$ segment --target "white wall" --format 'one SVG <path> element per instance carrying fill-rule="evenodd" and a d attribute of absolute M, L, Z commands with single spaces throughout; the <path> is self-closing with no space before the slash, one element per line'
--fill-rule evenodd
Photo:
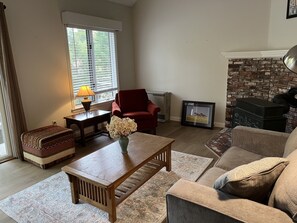
<path fill-rule="evenodd" d="M 6 15 L 25 112 L 28 126 L 31 129 L 50 124 L 52 120 L 56 120 L 61 125 L 65 124 L 63 117 L 71 114 L 70 94 L 66 54 L 66 40 L 63 26 L 60 19 L 61 11 L 65 10 L 123 21 L 123 32 L 119 33 L 118 44 L 120 80 L 121 89 L 125 89 L 137 87 L 144 87 L 151 90 L 164 90 L 173 92 L 171 113 L 174 119 L 178 119 L 181 114 L 181 100 L 214 101 L 217 107 L 215 121 L 219 123 L 224 123 L 226 95 L 227 61 L 220 53 L 224 51 L 235 51 L 283 49 L 289 48 L 297 43 L 296 38 L 297 30 L 292 28 L 297 26 L 297 18 L 285 19 L 287 1 L 273 0 L 251 0 L 247 1 L 229 0 L 220 1 L 190 0 L 138 0 L 133 9 L 133 18 L 131 8 L 99 0 L 2 0 L 6 6 Z M 133 43 L 136 49 L 133 53 Z M 134 35 L 131 34 L 134 26 Z"/>
<path fill-rule="evenodd" d="M 171 118 L 178 120 L 181 116 L 181 100 L 210 101 L 216 102 L 216 110 L 215 121 L 219 124 L 224 123 L 226 99 L 227 75 L 227 60 L 220 53 L 224 51 L 241 51 L 267 49 L 270 6 L 270 0 L 253 0 L 245 1 L 231 0 L 217 1 L 194 0 L 138 0 L 133 10 L 135 53 L 135 70 L 137 77 L 137 86 L 152 90 L 172 91 Z"/>
<path fill-rule="evenodd" d="M 135 87 L 135 80 L 133 50 L 132 25 L 132 15 L 131 8 L 99 0 L 11 0 L 2 0 L 7 7 L 5 11 L 11 40 L 21 94 L 27 122 L 28 128 L 31 129 L 51 124 L 52 120 L 56 120 L 58 124 L 64 126 L 65 124 L 63 117 L 71 114 L 71 103 L 68 72 L 67 65 L 67 57 L 66 38 L 63 25 L 61 21 L 61 11 L 65 10 L 111 19 L 123 21 L 123 31 L 119 33 L 118 38 L 119 68 L 121 88 L 131 88 Z"/>
<path fill-rule="evenodd" d="M 287 1 L 273 0 L 271 0 L 270 22 L 269 25 L 268 48 L 273 49 L 288 49 L 296 45 L 297 45 L 297 17 L 295 17 L 290 19 L 286 19 L 287 3 Z"/>

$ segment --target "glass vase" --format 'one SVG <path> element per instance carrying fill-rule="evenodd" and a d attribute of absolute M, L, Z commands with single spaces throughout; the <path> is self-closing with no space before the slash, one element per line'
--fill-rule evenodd
<path fill-rule="evenodd" d="M 128 153 L 127 149 L 129 141 L 129 138 L 127 136 L 123 136 L 119 138 L 119 143 L 121 148 L 121 152 L 124 154 L 127 154 Z"/>

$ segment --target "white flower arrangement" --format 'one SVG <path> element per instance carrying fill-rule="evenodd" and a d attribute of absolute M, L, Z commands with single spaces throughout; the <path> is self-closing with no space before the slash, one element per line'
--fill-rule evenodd
<path fill-rule="evenodd" d="M 116 116 L 112 116 L 111 119 L 110 124 L 108 124 L 107 123 L 106 128 L 109 132 L 111 138 L 115 138 L 126 137 L 137 130 L 137 126 L 136 122 L 132 119 L 128 118 L 120 118 Z"/>

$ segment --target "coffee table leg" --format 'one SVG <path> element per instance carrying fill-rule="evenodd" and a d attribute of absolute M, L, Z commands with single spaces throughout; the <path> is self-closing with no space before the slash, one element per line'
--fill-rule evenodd
<path fill-rule="evenodd" d="M 171 145 L 169 145 L 167 150 L 166 151 L 166 171 L 171 171 Z"/>
<path fill-rule="evenodd" d="M 108 192 L 109 196 L 108 199 L 107 203 L 108 201 L 108 208 L 109 220 L 111 223 L 115 222 L 117 218 L 116 215 L 116 209 L 115 198 L 115 194 L 114 189 L 110 189 Z"/>
<path fill-rule="evenodd" d="M 71 190 L 72 201 L 75 205 L 76 204 L 79 202 L 78 191 L 78 181 L 76 177 L 71 175 L 67 174 L 69 179 Z"/>

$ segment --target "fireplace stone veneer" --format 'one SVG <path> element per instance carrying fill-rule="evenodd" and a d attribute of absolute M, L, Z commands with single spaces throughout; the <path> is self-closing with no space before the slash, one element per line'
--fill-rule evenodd
<path fill-rule="evenodd" d="M 282 57 L 276 58 L 249 58 L 229 59 L 228 66 L 227 91 L 226 117 L 225 122 L 225 127 L 232 127 L 233 116 L 237 98 L 250 98 L 252 97 L 261 99 L 271 101 L 275 95 L 285 93 L 291 88 L 297 86 L 297 75 L 291 72 L 283 66 Z M 291 132 L 297 125 L 297 109 L 290 107 L 289 112 L 285 115 L 287 119 L 286 132 Z"/>

